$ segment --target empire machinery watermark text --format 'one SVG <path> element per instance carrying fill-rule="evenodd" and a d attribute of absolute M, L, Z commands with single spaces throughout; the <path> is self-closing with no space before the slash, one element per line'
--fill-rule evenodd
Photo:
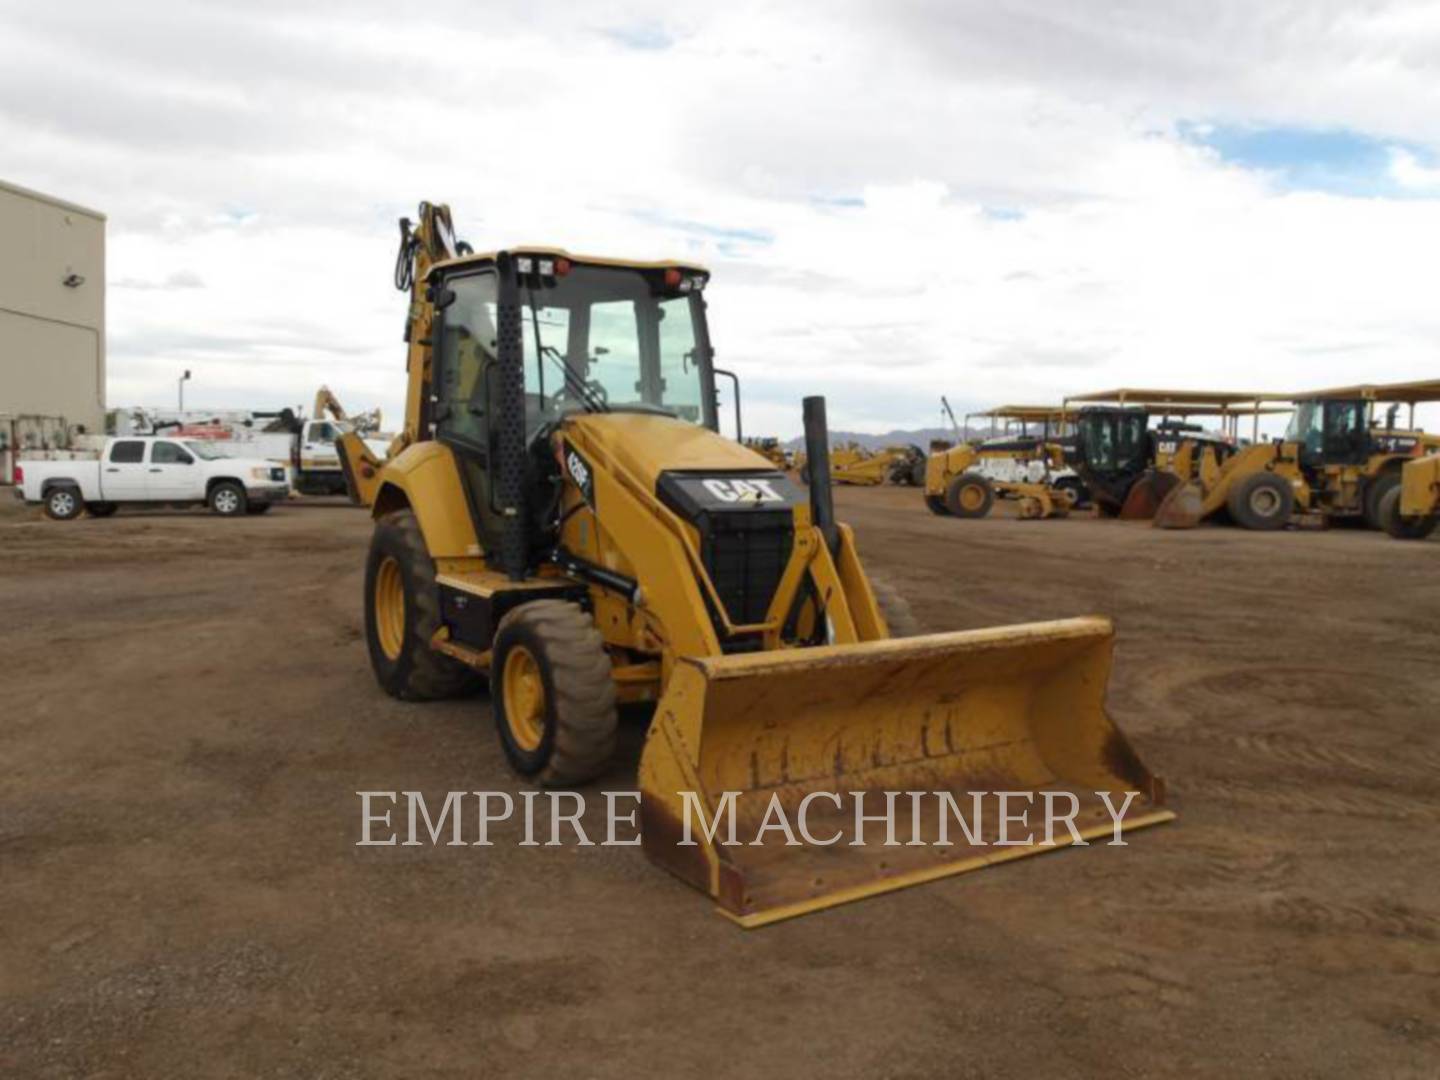
<path fill-rule="evenodd" d="M 815 791 L 787 800 L 774 792 L 760 811 L 753 792 L 742 811 L 740 792 L 726 792 L 714 799 L 689 791 L 679 792 L 682 808 L 675 843 L 680 845 L 761 846 L 768 844 L 826 847 L 836 845 L 1017 847 L 1088 843 L 1076 821 L 1082 817 L 1081 797 L 1070 791 L 953 792 L 947 791 Z M 519 846 L 632 846 L 641 844 L 639 791 L 608 791 L 590 794 L 603 800 L 603 813 L 590 816 L 586 794 L 572 791 L 524 791 L 517 798 L 506 791 L 447 792 L 442 800 L 416 791 L 359 791 L 360 837 L 355 846 L 494 846 L 496 839 Z M 1108 834 L 1111 846 L 1127 846 L 1121 836 L 1123 819 L 1137 793 L 1129 790 L 1117 798 L 1097 790 L 1084 815 L 1090 837 Z M 1108 830 L 1095 827 L 1107 820 Z"/>

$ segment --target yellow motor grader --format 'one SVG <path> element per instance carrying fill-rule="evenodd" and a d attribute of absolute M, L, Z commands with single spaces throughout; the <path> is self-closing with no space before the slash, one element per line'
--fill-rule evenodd
<path fill-rule="evenodd" d="M 933 514 L 975 519 L 988 515 L 997 496 L 1018 499 L 1020 517 L 1027 519 L 1062 517 L 1088 499 L 1088 488 L 1069 466 L 1068 431 L 1062 408 L 1045 406 L 1007 405 L 967 416 L 963 429 L 957 422 L 947 399 L 942 396 L 942 407 L 956 433 L 955 443 L 935 445 L 926 459 L 924 477 L 925 503 Z M 965 439 L 974 416 L 986 418 L 992 426 L 1002 421 L 1007 429 L 1004 437 L 986 439 L 977 443 Z"/>
<path fill-rule="evenodd" d="M 829 457 L 830 478 L 833 483 L 857 486 L 879 486 L 887 483 L 913 485 L 919 476 L 924 457 L 923 451 L 913 446 L 893 446 L 872 450 L 852 443 L 830 449 Z M 802 468 L 800 475 L 803 482 L 810 483 L 809 473 Z"/>
<path fill-rule="evenodd" d="M 1042 839 L 1037 821 L 1012 827 L 1036 843 L 995 847 L 992 816 L 972 839 L 885 792 L 937 792 L 970 809 L 970 791 L 1075 798 L 1077 837 L 1110 836 L 1109 795 L 1127 829 L 1169 820 L 1161 782 L 1148 771 L 1104 709 L 1114 632 L 1104 617 L 922 635 L 901 596 L 865 572 L 852 531 L 834 518 L 823 398 L 804 400 L 804 429 L 815 480 L 806 494 L 760 455 L 719 435 L 703 268 L 688 262 L 628 262 L 530 246 L 477 254 L 455 241 L 448 207 L 422 203 L 417 223 L 402 221 L 397 284 L 409 292 L 407 425 L 393 455 L 374 464 L 373 533 L 364 576 L 365 635 L 372 668 L 382 690 L 405 701 L 462 695 L 486 681 L 503 753 L 518 774 L 542 786 L 580 785 L 612 769 L 620 703 L 654 709 L 639 764 L 642 847 L 652 860 L 713 897 L 722 913 L 749 927 L 1063 845 L 1074 838 L 1064 828 Z M 889 802 L 902 844 L 881 843 L 873 824 L 864 844 L 826 842 L 862 811 L 873 819 Z M 801 820 L 808 809 L 810 836 L 791 844 L 774 819 Z M 719 821 L 728 816 L 742 842 L 731 843 Z"/>
<path fill-rule="evenodd" d="M 788 472 L 792 465 L 790 455 L 781 445 L 778 439 L 773 437 L 744 438 L 743 444 L 764 458 L 779 470 Z"/>

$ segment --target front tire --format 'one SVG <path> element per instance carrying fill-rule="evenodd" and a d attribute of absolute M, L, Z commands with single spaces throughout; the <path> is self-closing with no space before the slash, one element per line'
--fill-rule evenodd
<path fill-rule="evenodd" d="M 1227 497 L 1227 507 L 1233 520 L 1245 528 L 1258 531 L 1272 531 L 1285 528 L 1293 512 L 1294 496 L 1292 485 L 1284 478 L 1268 472 L 1259 472 L 1238 481 Z"/>
<path fill-rule="evenodd" d="M 221 516 L 232 517 L 244 515 L 247 510 L 247 498 L 244 488 L 238 484 L 230 481 L 222 481 L 214 486 L 209 495 L 208 504 L 211 511 Z"/>
<path fill-rule="evenodd" d="M 946 491 L 945 504 L 951 515 L 962 518 L 983 518 L 991 511 L 995 497 L 994 489 L 988 478 L 978 473 L 965 472 L 951 481 Z"/>
<path fill-rule="evenodd" d="M 612 667 L 601 636 L 592 619 L 572 602 L 540 599 L 515 608 L 502 619 L 496 634 L 491 671 L 492 704 L 501 745 L 512 767 L 523 776 L 545 786 L 579 785 L 606 771 L 615 752 L 618 717 Z"/>
<path fill-rule="evenodd" d="M 934 514 L 938 516 L 949 516 L 949 511 L 945 504 L 945 500 L 940 496 L 927 494 L 924 498 L 927 508 Z"/>
<path fill-rule="evenodd" d="M 442 624 L 434 567 L 416 519 L 411 510 L 397 510 L 377 521 L 366 562 L 365 587 L 365 633 L 372 669 L 381 688 L 394 698 L 411 701 L 432 700 L 458 696 L 477 688 L 483 680 L 473 669 L 432 649 L 430 642 Z"/>
<path fill-rule="evenodd" d="M 1079 477 L 1071 476 L 1061 477 L 1054 485 L 1057 490 L 1070 493 L 1073 497 L 1072 507 L 1077 509 L 1084 508 L 1089 504 L 1089 493 L 1088 489 Z"/>
<path fill-rule="evenodd" d="M 1405 540 L 1424 540 L 1433 533 L 1437 525 L 1437 517 L 1433 515 L 1407 518 L 1400 515 L 1400 505 L 1401 493 L 1400 487 L 1396 485 L 1386 492 L 1379 505 L 1377 516 L 1379 526 L 1393 538 Z"/>
<path fill-rule="evenodd" d="M 46 494 L 44 502 L 44 513 L 53 520 L 68 521 L 79 517 L 86 505 L 80 494 L 79 490 L 71 486 L 58 486 L 53 488 Z"/>

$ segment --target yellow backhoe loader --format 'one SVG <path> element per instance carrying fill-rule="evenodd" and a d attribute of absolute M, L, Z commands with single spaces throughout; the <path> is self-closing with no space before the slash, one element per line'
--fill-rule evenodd
<path fill-rule="evenodd" d="M 1412 540 L 1424 539 L 1433 533 L 1440 520 L 1440 453 L 1431 453 L 1404 463 L 1401 472 L 1401 483 L 1385 492 L 1378 502 L 1378 516 L 1381 526 L 1394 538 Z"/>
<path fill-rule="evenodd" d="M 1089 497 L 1083 481 L 1069 467 L 1066 448 L 1067 430 L 1061 409 L 1052 407 L 1007 405 L 973 415 L 987 418 L 993 426 L 999 420 L 1007 425 L 1006 437 L 987 439 L 977 443 L 966 440 L 971 416 L 967 416 L 964 429 L 958 424 L 946 398 L 942 397 L 942 407 L 957 435 L 954 444 L 934 446 L 926 460 L 924 477 L 925 503 L 932 513 L 965 518 L 987 517 L 997 496 L 1017 499 L 1021 519 L 1063 517 Z"/>
<path fill-rule="evenodd" d="M 1055 847 L 1073 839 L 1065 828 L 1044 839 L 1035 820 L 1018 827 L 1036 843 L 994 847 L 992 831 L 936 843 L 946 824 L 885 791 L 943 793 L 970 809 L 969 791 L 1075 796 L 1079 837 L 1110 837 L 1113 822 L 1098 793 L 1110 793 L 1127 829 L 1169 820 L 1162 787 L 1104 710 L 1113 636 L 1109 621 L 1096 617 L 922 636 L 900 595 L 866 575 L 850 528 L 834 520 L 823 398 L 805 399 L 805 435 L 815 479 L 807 495 L 759 455 L 719 435 L 703 268 L 688 262 L 628 262 L 526 246 L 477 255 L 455 241 L 448 207 L 422 203 L 418 223 L 402 222 L 397 284 L 409 291 L 407 423 L 396 452 L 378 466 L 364 595 L 367 650 L 380 687 L 401 700 L 459 696 L 485 678 L 503 752 L 519 774 L 540 785 L 579 785 L 612 769 L 619 703 L 654 703 L 639 767 L 642 845 L 650 859 L 712 896 L 726 916 L 750 927 Z M 899 845 L 881 843 L 872 824 L 865 844 L 826 845 L 830 827 L 879 810 L 897 802 Z M 814 842 L 790 844 L 773 822 L 777 812 L 793 822 L 808 809 Z M 730 818 L 742 842 L 732 845 L 720 821 Z"/>

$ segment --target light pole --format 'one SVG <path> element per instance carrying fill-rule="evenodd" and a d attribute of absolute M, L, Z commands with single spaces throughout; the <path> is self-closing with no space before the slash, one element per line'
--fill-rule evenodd
<path fill-rule="evenodd" d="M 178 381 L 179 405 L 179 411 L 183 413 L 184 409 L 184 386 L 185 382 L 191 379 L 191 371 L 186 369 Z"/>

